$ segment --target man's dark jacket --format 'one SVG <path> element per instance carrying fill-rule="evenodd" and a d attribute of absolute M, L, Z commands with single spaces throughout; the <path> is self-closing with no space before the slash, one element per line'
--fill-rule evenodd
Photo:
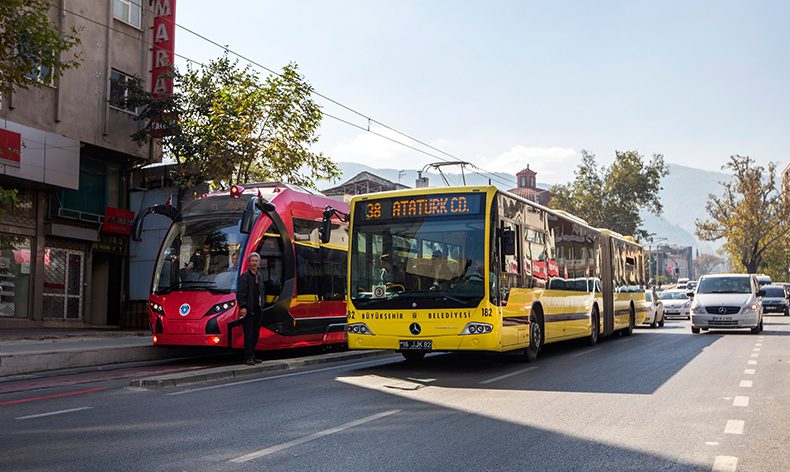
<path fill-rule="evenodd" d="M 249 269 L 239 276 L 237 290 L 237 301 L 239 309 L 243 308 L 248 310 L 248 314 L 252 314 L 251 311 L 255 308 L 254 291 L 255 277 Z M 259 269 L 258 274 L 258 285 L 261 301 L 260 310 L 262 310 L 265 304 L 266 292 L 263 274 Z"/>

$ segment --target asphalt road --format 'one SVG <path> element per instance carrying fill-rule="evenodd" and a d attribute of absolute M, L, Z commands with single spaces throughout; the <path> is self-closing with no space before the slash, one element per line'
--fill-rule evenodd
<path fill-rule="evenodd" d="M 0 470 L 156 470 L 413 471 L 417 470 L 558 471 L 636 470 L 643 471 L 790 471 L 790 318 L 767 316 L 764 333 L 720 332 L 692 335 L 686 321 L 670 321 L 663 329 L 640 329 L 630 338 L 613 337 L 592 348 L 572 343 L 547 348 L 536 363 L 526 364 L 501 356 L 433 354 L 419 364 L 407 364 L 397 355 L 322 366 L 293 372 L 164 390 L 143 390 L 126 387 L 129 379 L 104 377 L 0 394 Z"/>

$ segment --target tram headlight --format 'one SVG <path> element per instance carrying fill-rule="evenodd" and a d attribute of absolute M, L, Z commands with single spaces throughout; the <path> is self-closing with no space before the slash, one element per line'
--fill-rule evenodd
<path fill-rule="evenodd" d="M 493 326 L 489 324 L 485 323 L 481 323 L 473 322 L 466 325 L 460 334 L 463 335 L 469 335 L 489 333 L 493 330 Z"/>
<path fill-rule="evenodd" d="M 162 305 L 159 304 L 155 302 L 149 302 L 149 307 L 151 311 L 157 314 L 163 315 L 165 314 Z"/>
<path fill-rule="evenodd" d="M 235 300 L 230 300 L 213 305 L 204 316 L 215 315 L 227 311 L 237 305 Z"/>
<path fill-rule="evenodd" d="M 369 327 L 367 327 L 365 323 L 354 323 L 347 326 L 347 332 L 353 334 L 369 335 L 373 335 L 373 334 Z"/>

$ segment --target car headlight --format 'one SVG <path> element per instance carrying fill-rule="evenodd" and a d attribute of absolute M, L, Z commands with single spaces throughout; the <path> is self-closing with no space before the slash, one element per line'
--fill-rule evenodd
<path fill-rule="evenodd" d="M 743 307 L 741 311 L 741 313 L 757 312 L 758 308 L 758 307 L 757 303 L 751 303 L 753 304 L 748 304 Z"/>
<path fill-rule="evenodd" d="M 691 311 L 695 314 L 704 314 L 707 312 L 706 311 L 705 307 L 701 304 L 692 304 L 691 307 Z"/>
<path fill-rule="evenodd" d="M 692 303 L 691 301 L 687 301 L 683 303 L 682 307 L 685 308 L 689 307 L 693 304 Z"/>

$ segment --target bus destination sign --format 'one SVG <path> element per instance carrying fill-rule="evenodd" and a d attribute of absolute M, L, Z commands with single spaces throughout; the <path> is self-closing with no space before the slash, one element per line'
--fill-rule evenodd
<path fill-rule="evenodd" d="M 474 214 L 480 214 L 483 210 L 483 193 L 465 193 L 461 194 L 416 195 L 358 202 L 357 212 L 362 212 L 364 219 L 368 221 L 419 218 L 436 218 Z"/>

